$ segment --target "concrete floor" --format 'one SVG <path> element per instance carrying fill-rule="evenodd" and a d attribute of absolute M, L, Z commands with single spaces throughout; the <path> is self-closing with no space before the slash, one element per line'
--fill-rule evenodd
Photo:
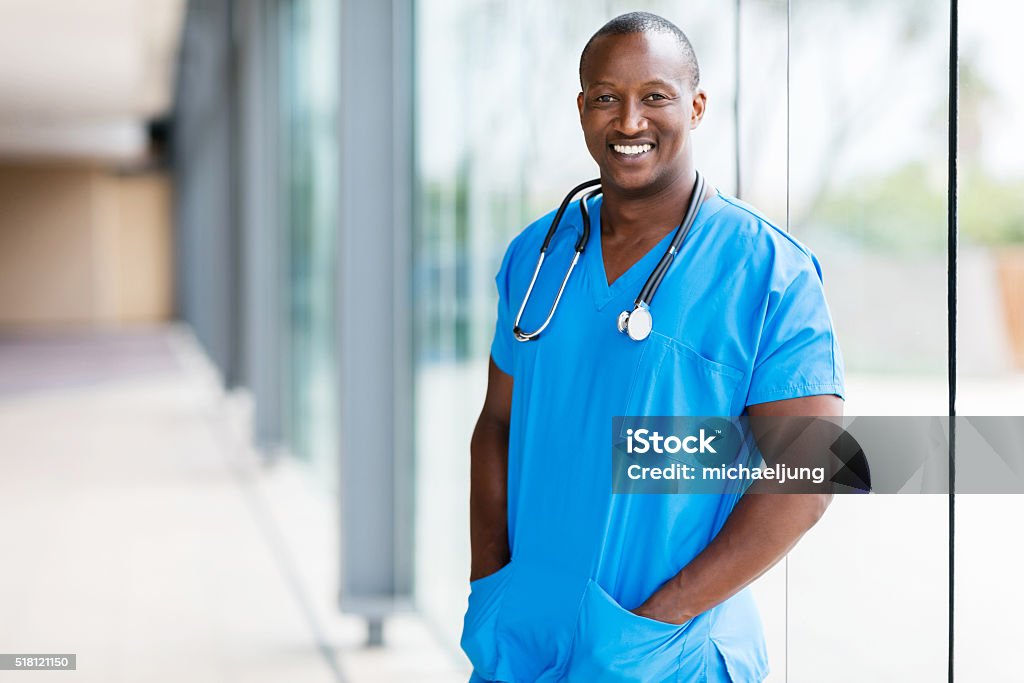
<path fill-rule="evenodd" d="M 93 681 L 107 683 L 146 681 L 356 683 L 412 681 L 444 683 L 468 680 L 467 665 L 441 646 L 426 625 L 414 615 L 398 616 L 386 624 L 386 648 L 366 649 L 364 622 L 334 611 L 336 558 L 335 507 L 291 457 L 267 465 L 247 447 L 244 398 L 225 396 L 190 338 L 181 331 L 152 330 L 99 336 L 5 337 L 0 344 L 0 564 L 0 651 L 7 653 L 76 653 L 77 671 L 0 672 L 0 681 Z"/>
<path fill-rule="evenodd" d="M 223 394 L 209 366 L 185 331 L 160 329 L 107 335 L 0 336 L 0 653 L 76 653 L 77 671 L 33 672 L 31 681 L 349 682 L 354 683 L 453 683 L 468 680 L 468 665 L 450 642 L 413 613 L 386 623 L 386 648 L 366 649 L 364 623 L 336 612 L 336 505 L 294 457 L 265 462 L 249 446 L 245 396 Z M 755 583 L 772 659 L 772 682 L 945 680 L 948 540 L 945 496 L 875 496 L 841 498 L 792 554 Z M 1012 652 L 1024 634 L 1015 615 L 1024 610 L 1024 593 L 1017 588 L 1016 570 L 1024 560 L 1024 546 L 1013 540 L 1024 505 L 1024 496 L 959 496 L 957 500 L 957 680 L 1017 680 L 1012 658 L 990 656 L 992 652 Z M 942 414 L 945 400 L 944 379 L 850 377 L 849 414 Z M 1024 400 L 1024 377 L 962 381 L 960 406 L 974 414 L 1019 414 Z M 0 681 L 24 681 L 28 673 L 0 671 Z"/>

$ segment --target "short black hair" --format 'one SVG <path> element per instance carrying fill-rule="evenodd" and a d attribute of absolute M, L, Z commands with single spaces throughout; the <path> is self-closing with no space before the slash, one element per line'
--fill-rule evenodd
<path fill-rule="evenodd" d="M 663 33 L 673 36 L 679 44 L 683 59 L 689 72 L 688 86 L 695 91 L 699 85 L 700 77 L 699 67 L 695 52 L 688 38 L 683 31 L 670 21 L 653 13 L 638 11 L 618 16 L 606 23 L 589 39 L 581 54 L 579 67 L 581 83 L 583 70 L 594 43 L 599 37 L 613 35 L 622 35 L 638 33 Z"/>

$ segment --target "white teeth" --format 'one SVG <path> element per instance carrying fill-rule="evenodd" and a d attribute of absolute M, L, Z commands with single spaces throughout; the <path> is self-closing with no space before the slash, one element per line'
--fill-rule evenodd
<path fill-rule="evenodd" d="M 652 149 L 652 145 L 648 144 L 644 144 L 642 145 L 613 145 L 614 152 L 615 151 L 622 154 L 633 155 L 644 153 Z"/>

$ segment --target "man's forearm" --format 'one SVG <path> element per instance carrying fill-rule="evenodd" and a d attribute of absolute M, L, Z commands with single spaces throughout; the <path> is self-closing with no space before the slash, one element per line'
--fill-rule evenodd
<path fill-rule="evenodd" d="M 470 579 L 474 580 L 490 574 L 507 564 L 510 558 L 507 530 L 507 475 L 508 425 L 496 420 L 480 419 L 474 431 L 471 446 L 470 528 L 472 562 Z"/>
<path fill-rule="evenodd" d="M 706 548 L 634 612 L 661 621 L 681 623 L 717 605 L 741 590 L 779 561 L 820 518 L 831 500 L 831 494 L 748 494 L 741 498 L 719 533 Z"/>
<path fill-rule="evenodd" d="M 718 534 L 705 549 L 639 607 L 635 610 L 638 614 L 662 621 L 681 623 L 717 605 L 741 590 L 779 561 L 820 518 L 831 501 L 832 493 L 778 494 L 762 494 L 747 492 L 738 502 Z M 769 453 L 794 455 L 806 451 L 795 448 L 794 444 L 803 443 L 814 454 L 816 445 L 821 443 L 818 428 L 826 423 L 796 419 L 785 421 L 751 423 L 762 427 L 775 426 L 775 430 L 764 429 L 757 438 L 762 450 Z M 836 395 L 815 395 L 748 406 L 749 416 L 760 418 L 840 417 L 843 413 L 843 400 Z M 799 442 L 802 435 L 812 437 L 809 442 Z M 808 425 L 815 425 L 815 429 L 807 430 Z"/>

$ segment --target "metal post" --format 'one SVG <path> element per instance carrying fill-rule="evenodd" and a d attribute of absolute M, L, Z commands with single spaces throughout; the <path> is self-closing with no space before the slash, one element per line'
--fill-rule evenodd
<path fill-rule="evenodd" d="M 410 260 L 412 180 L 411 85 L 412 55 L 412 0 L 387 2 L 346 2 L 342 4 L 340 118 L 341 164 L 338 293 L 338 334 L 340 357 L 340 567 L 339 608 L 367 616 L 370 641 L 382 638 L 382 619 L 410 600 L 412 589 L 412 449 Z"/>

